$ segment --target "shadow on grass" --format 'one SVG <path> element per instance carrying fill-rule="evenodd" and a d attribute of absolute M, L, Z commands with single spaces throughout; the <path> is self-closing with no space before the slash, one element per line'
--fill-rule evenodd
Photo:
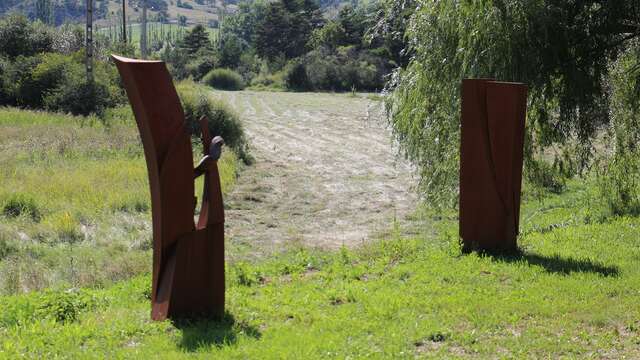
<path fill-rule="evenodd" d="M 182 331 L 182 338 L 179 346 L 182 350 L 190 352 L 197 351 L 202 348 L 208 348 L 214 346 L 218 348 L 236 343 L 238 336 L 242 335 L 256 339 L 260 339 L 261 335 L 258 329 L 254 327 L 241 322 L 237 322 L 232 314 L 226 312 L 224 316 L 221 320 L 205 319 L 200 320 L 188 319 L 182 319 L 174 321 L 174 326 Z"/>
<path fill-rule="evenodd" d="M 617 266 L 608 266 L 586 259 L 576 259 L 571 257 L 565 258 L 559 255 L 547 256 L 519 251 L 514 253 L 486 254 L 496 260 L 511 263 L 524 261 L 531 265 L 542 266 L 547 272 L 567 275 L 573 273 L 594 273 L 609 277 L 616 277 L 620 274 Z"/>

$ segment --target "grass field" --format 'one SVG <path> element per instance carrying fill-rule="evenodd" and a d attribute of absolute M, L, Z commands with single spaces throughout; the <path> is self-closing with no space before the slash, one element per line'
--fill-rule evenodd
<path fill-rule="evenodd" d="M 537 218 L 527 223 L 520 241 L 524 253 L 510 256 L 461 255 L 455 244 L 456 225 L 453 219 L 436 222 L 420 236 L 405 238 L 394 236 L 352 251 L 314 252 L 301 248 L 256 264 L 238 263 L 228 266 L 227 317 L 223 322 L 150 322 L 149 317 L 149 277 L 144 275 L 103 290 L 60 291 L 5 297 L 0 302 L 1 355 L 6 357 L 131 358 L 138 357 L 189 358 L 255 358 L 270 359 L 331 358 L 498 357 L 637 358 L 640 354 L 640 242 L 637 235 L 640 220 L 625 218 L 591 224 L 582 206 L 590 204 L 590 187 L 573 182 L 566 194 L 526 204 L 525 216 Z"/>
<path fill-rule="evenodd" d="M 609 217 L 593 179 L 570 181 L 564 193 L 542 195 L 525 185 L 519 242 L 522 252 L 510 255 L 460 254 L 456 212 L 435 213 L 421 207 L 413 215 L 418 230 L 409 235 L 397 224 L 376 240 L 360 246 L 329 251 L 314 250 L 299 243 L 280 252 L 251 262 L 237 260 L 227 263 L 227 316 L 220 322 L 202 321 L 150 322 L 150 240 L 147 189 L 144 161 L 132 122 L 112 120 L 107 127 L 97 120 L 2 109 L 0 115 L 0 200 L 4 214 L 0 216 L 0 274 L 5 295 L 0 297 L 0 358 L 257 358 L 262 359 L 387 358 L 640 358 L 640 219 Z M 227 153 L 224 163 L 225 189 L 232 188 L 236 161 Z M 110 118 L 127 118 L 123 109 Z M 19 217 L 5 210 L 20 209 Z"/>
<path fill-rule="evenodd" d="M 186 35 L 187 31 L 191 30 L 194 27 L 192 25 L 184 27 L 177 24 L 163 24 L 155 22 L 148 22 L 148 37 L 150 44 L 156 39 L 161 39 L 164 33 L 166 38 L 170 32 L 173 34 L 173 38 L 180 38 Z M 131 24 L 128 28 L 128 34 L 133 44 L 138 45 L 140 44 L 141 32 L 141 24 Z M 209 28 L 205 25 L 206 30 L 209 34 L 210 39 L 214 39 L 217 37 L 218 29 Z M 102 27 L 97 29 L 98 34 L 109 36 L 110 27 Z M 119 27 L 113 28 L 112 26 L 111 31 L 114 31 L 113 37 L 114 35 L 118 40 L 121 32 Z"/>
<path fill-rule="evenodd" d="M 149 270 L 150 263 L 151 229 L 149 224 L 150 204 L 146 165 L 136 128 L 128 109 L 112 112 L 107 123 L 95 118 L 80 118 L 4 108 L 0 110 L 0 210 L 0 293 L 16 293 L 58 286 L 102 286 Z M 236 159 L 232 152 L 226 152 L 221 164 L 223 191 L 229 191 L 235 181 Z"/>

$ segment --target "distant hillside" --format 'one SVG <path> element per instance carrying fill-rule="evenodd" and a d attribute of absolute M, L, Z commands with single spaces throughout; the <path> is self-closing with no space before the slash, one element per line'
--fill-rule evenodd
<path fill-rule="evenodd" d="M 237 9 L 237 4 L 243 0 L 148 0 L 149 16 L 151 20 L 178 22 L 179 18 L 184 17 L 189 24 L 202 24 L 206 25 L 215 24 L 219 19 L 219 14 L 233 12 Z M 58 25 L 69 22 L 73 23 L 85 21 L 86 0 L 0 0 L 0 17 L 12 12 L 22 13 L 32 19 L 40 19 L 48 23 Z M 94 18 L 98 26 L 104 26 L 118 21 L 121 17 L 122 0 L 94 0 Z M 135 23 L 141 15 L 141 0 L 127 0 L 127 17 Z M 318 4 L 324 9 L 336 8 L 346 4 L 356 4 L 364 0 L 318 0 Z M 255 0 L 245 0 L 250 2 Z"/>
<path fill-rule="evenodd" d="M 13 12 L 24 14 L 32 20 L 39 19 L 48 23 L 58 25 L 69 22 L 73 23 L 85 21 L 86 11 L 86 0 L 0 0 L 0 17 Z M 181 17 L 186 17 L 188 23 L 201 23 L 205 24 L 218 19 L 218 15 L 224 7 L 228 11 L 233 11 L 236 7 L 227 1 L 219 0 L 148 0 L 149 12 L 150 19 L 176 22 Z M 98 25 L 103 25 L 121 18 L 122 0 L 94 0 L 94 18 Z M 134 22 L 141 16 L 141 0 L 127 0 L 127 18 Z"/>

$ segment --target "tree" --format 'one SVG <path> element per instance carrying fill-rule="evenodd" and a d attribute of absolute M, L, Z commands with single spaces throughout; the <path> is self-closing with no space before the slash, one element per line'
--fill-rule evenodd
<path fill-rule="evenodd" d="M 0 21 L 0 57 L 5 56 L 12 59 L 20 55 L 31 56 L 42 52 L 46 52 L 50 51 L 53 43 L 53 34 L 49 28 L 39 23 L 30 23 L 27 18 L 21 15 L 10 15 Z"/>
<path fill-rule="evenodd" d="M 251 46 L 255 43 L 256 30 L 260 18 L 261 20 L 265 15 L 268 4 L 263 0 L 256 0 L 251 2 L 245 1 L 240 3 L 237 12 L 224 18 L 223 26 L 221 26 L 221 36 L 225 36 L 227 34 L 231 34 L 235 35 Z"/>
<path fill-rule="evenodd" d="M 192 55 L 196 53 L 201 49 L 211 47 L 211 43 L 209 38 L 209 34 L 204 25 L 198 24 L 185 35 L 180 41 L 179 45 L 180 49 L 184 50 L 188 55 Z"/>
<path fill-rule="evenodd" d="M 234 34 L 226 34 L 221 37 L 220 44 L 220 65 L 221 67 L 233 69 L 237 67 L 240 62 L 241 55 L 247 50 L 247 46 L 243 39 Z"/>
<path fill-rule="evenodd" d="M 187 17 L 183 15 L 179 15 L 178 18 L 178 22 L 180 26 L 187 26 Z"/>
<path fill-rule="evenodd" d="M 45 24 L 54 24 L 53 3 L 49 0 L 36 0 L 35 5 L 35 18 Z"/>
<path fill-rule="evenodd" d="M 552 146 L 567 148 L 569 143 L 579 144 L 570 150 L 575 153 L 577 171 L 587 166 L 593 152 L 592 139 L 609 122 L 610 110 L 605 80 L 609 75 L 609 66 L 630 41 L 640 36 L 640 4 L 636 1 L 616 1 L 594 0 L 581 1 L 545 0 L 536 1 L 518 0 L 471 1 L 457 2 L 442 0 L 418 4 L 405 34 L 414 55 L 406 68 L 397 70 L 391 82 L 387 108 L 392 126 L 407 156 L 419 165 L 423 181 L 422 188 L 428 201 L 433 205 L 455 204 L 457 198 L 459 129 L 459 86 L 461 79 L 469 77 L 487 77 L 529 84 L 529 105 L 526 170 L 530 176 L 540 163 L 542 151 Z M 389 1 L 386 6 L 390 9 L 405 8 L 409 1 Z"/>
<path fill-rule="evenodd" d="M 366 18 L 364 12 L 360 9 L 356 10 L 352 5 L 347 5 L 340 10 L 338 19 L 341 26 L 344 30 L 345 42 L 349 44 L 360 45 L 367 29 Z"/>
<path fill-rule="evenodd" d="M 310 0 L 280 0 L 268 4 L 263 18 L 258 21 L 256 33 L 256 50 L 258 55 L 269 60 L 273 60 L 281 56 L 290 59 L 300 56 L 306 52 L 308 43 L 313 30 L 320 27 L 323 23 L 322 17 L 318 7 L 314 1 Z"/>
<path fill-rule="evenodd" d="M 336 21 L 329 21 L 322 27 L 313 31 L 311 38 L 311 42 L 314 48 L 317 48 L 323 46 L 333 50 L 338 46 L 343 45 L 346 43 L 347 36 L 344 29 L 340 23 Z"/>

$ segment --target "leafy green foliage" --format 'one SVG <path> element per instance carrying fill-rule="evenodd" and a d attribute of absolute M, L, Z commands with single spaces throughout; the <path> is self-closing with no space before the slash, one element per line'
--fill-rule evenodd
<path fill-rule="evenodd" d="M 292 90 L 299 91 L 304 91 L 312 89 L 313 85 L 310 80 L 307 74 L 307 70 L 306 65 L 300 62 L 297 61 L 289 63 L 285 71 L 284 81 L 287 88 Z"/>
<path fill-rule="evenodd" d="M 89 83 L 86 77 L 86 73 L 79 54 L 67 55 L 52 53 L 45 53 L 32 57 L 19 56 L 13 63 L 8 65 L 6 71 L 3 75 L 4 83 L 8 84 L 4 104 L 15 104 L 25 107 L 37 109 L 45 109 L 83 115 L 94 113 L 101 114 L 105 109 L 124 102 L 124 95 L 118 84 L 117 76 L 113 67 L 102 63 L 97 63 L 94 68 L 94 83 Z"/>
<path fill-rule="evenodd" d="M 323 22 L 322 18 L 318 8 L 315 2 L 306 0 L 279 0 L 274 2 L 269 3 L 262 18 L 258 21 L 255 41 L 257 54 L 266 59 L 272 61 L 281 56 L 287 59 L 291 59 L 302 55 L 305 51 L 313 29 Z"/>
<path fill-rule="evenodd" d="M 640 137 L 640 46 L 636 40 L 612 66 L 612 71 L 610 79 L 612 120 L 608 135 L 605 140 L 615 146 L 603 156 L 600 172 L 601 193 L 607 199 L 610 211 L 615 215 L 636 215 L 640 214 L 640 150 L 638 146 Z"/>
<path fill-rule="evenodd" d="M 214 69 L 207 74 L 203 79 L 203 83 L 216 89 L 225 90 L 242 90 L 244 87 L 244 83 L 242 77 L 237 73 L 232 70 L 228 69 Z"/>
<path fill-rule="evenodd" d="M 202 49 L 205 49 L 211 47 L 211 42 L 209 38 L 209 34 L 205 27 L 199 24 L 192 28 L 179 42 L 178 47 L 184 51 L 188 55 L 193 55 Z"/>
<path fill-rule="evenodd" d="M 51 29 L 39 23 L 30 23 L 27 18 L 21 15 L 10 15 L 0 19 L 0 56 L 4 56 L 13 59 L 20 55 L 25 56 L 32 56 L 42 52 L 48 52 L 52 49 L 53 39 L 53 33 Z"/>
<path fill-rule="evenodd" d="M 44 302 L 40 293 L 0 298 L 0 329 L 8 345 L 3 349 L 8 356 L 15 354 L 83 357 L 90 353 L 118 357 L 162 355 L 173 358 L 209 357 L 218 358 L 290 358 L 323 359 L 327 357 L 384 358 L 432 356 L 442 358 L 471 354 L 476 357 L 492 357 L 498 352 L 508 357 L 560 357 L 567 354 L 583 357 L 606 352 L 632 358 L 638 354 L 637 337 L 640 333 L 638 298 L 634 290 L 639 286 L 637 218 L 620 218 L 601 223 L 588 219 L 593 192 L 598 189 L 582 182 L 571 182 L 564 193 L 526 202 L 523 211 L 523 234 L 519 241 L 525 250 L 509 257 L 478 254 L 461 255 L 455 247 L 457 229 L 455 220 L 427 221 L 428 234 L 410 238 L 394 237 L 378 241 L 355 250 L 321 251 L 299 248 L 253 263 L 243 262 L 231 263 L 227 269 L 227 313 L 222 321 L 214 322 L 208 320 L 149 322 L 150 275 L 140 276 L 104 289 L 82 290 L 87 296 L 86 307 L 77 307 L 75 321 L 56 322 L 55 311 L 45 310 L 47 320 L 40 320 L 36 315 Z M 54 303 L 68 303 L 56 294 Z"/>
<path fill-rule="evenodd" d="M 609 123 L 609 107 L 604 81 L 608 73 L 609 64 L 632 38 L 639 36 L 637 3 L 594 1 L 581 2 L 512 0 L 508 1 L 475 1 L 463 2 L 437 1 L 429 4 L 419 3 L 410 19 L 406 34 L 413 57 L 406 69 L 399 69 L 392 78 L 387 105 L 391 124 L 407 155 L 420 166 L 423 193 L 431 204 L 451 206 L 456 203 L 457 192 L 460 100 L 459 87 L 462 78 L 496 78 L 501 80 L 525 82 L 529 87 L 529 103 L 527 156 L 542 156 L 544 150 L 551 146 L 562 146 L 573 140 L 578 144 L 576 164 L 581 170 L 587 166 L 592 153 L 592 141 L 603 125 Z M 390 8 L 404 8 L 413 1 L 388 2 Z M 402 14 L 391 10 L 390 14 Z"/>
<path fill-rule="evenodd" d="M 193 136 L 199 138 L 201 134 L 199 119 L 204 116 L 209 120 L 209 130 L 212 136 L 221 136 L 225 139 L 225 144 L 234 150 L 239 157 L 246 163 L 251 163 L 251 157 L 248 150 L 248 145 L 242 124 L 237 113 L 221 101 L 212 99 L 205 90 L 190 82 L 181 82 L 177 87 L 185 114 L 186 120 Z"/>

